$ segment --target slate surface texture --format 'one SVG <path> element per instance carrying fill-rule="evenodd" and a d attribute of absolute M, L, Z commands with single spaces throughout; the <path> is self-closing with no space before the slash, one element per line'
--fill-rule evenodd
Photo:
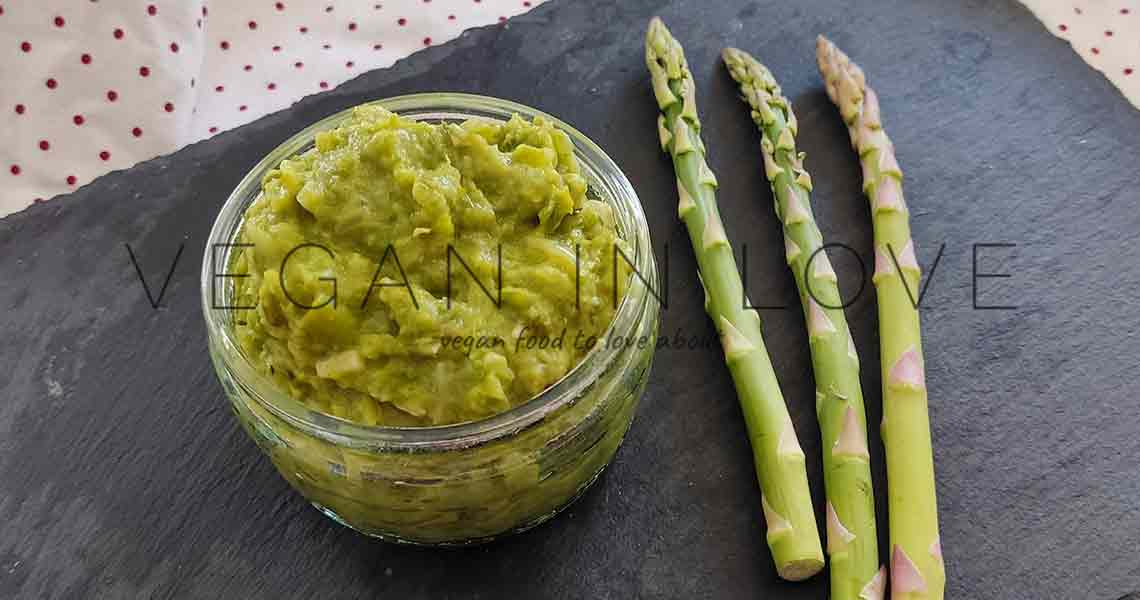
<path fill-rule="evenodd" d="M 762 172 L 759 138 L 716 55 L 725 44 L 750 50 L 773 69 L 801 119 L 800 144 L 816 182 L 814 204 L 826 238 L 870 255 L 871 228 L 856 159 L 813 65 L 814 36 L 825 32 L 862 64 L 882 99 L 884 118 L 903 166 L 920 262 L 929 267 L 945 244 L 922 307 L 944 549 L 949 573 L 948 599 L 1116 599 L 1140 589 L 1140 476 L 1140 391 L 1135 376 L 1140 345 L 1140 245 L 1140 113 L 1014 1 L 666 2 L 635 0 L 604 4 L 556 0 L 504 25 L 478 30 L 213 139 L 100 180 L 0 222 L 0 598 L 95 598 L 826 598 L 826 576 L 796 585 L 777 580 L 765 544 L 758 494 L 739 408 L 719 351 L 661 350 L 633 429 L 613 464 L 593 489 L 559 518 L 533 531 L 488 546 L 456 551 L 412 549 L 375 542 L 325 519 L 286 486 L 231 417 L 207 359 L 197 274 L 209 226 L 228 193 L 261 156 L 308 123 L 362 101 L 422 91 L 469 91 L 513 99 L 558 115 L 597 141 L 627 172 L 647 209 L 659 261 L 668 247 L 671 288 L 661 334 L 710 334 L 688 242 L 676 215 L 672 170 L 655 143 L 656 112 L 643 62 L 643 29 L 652 14 L 660 14 L 687 47 L 730 239 L 749 248 L 748 283 L 753 302 L 790 309 L 765 308 L 766 336 L 807 456 L 817 507 L 823 501 L 810 365 L 804 329 Z M 876 365 L 878 349 L 874 291 L 869 287 L 847 310 L 865 366 Z M 128 242 L 156 290 L 181 244 L 186 244 L 159 309 L 150 308 L 128 256 Z M 872 439 L 884 556 L 886 521 L 881 444 L 875 430 Z M 878 366 L 863 369 L 870 423 L 880 420 Z M 1015 310 L 975 310 L 974 244 L 1015 243 L 1016 247 L 978 249 L 977 273 L 1009 273 L 1011 277 L 977 279 L 977 302 Z M 848 293 L 858 288 L 858 261 L 839 251 L 834 259 Z"/>

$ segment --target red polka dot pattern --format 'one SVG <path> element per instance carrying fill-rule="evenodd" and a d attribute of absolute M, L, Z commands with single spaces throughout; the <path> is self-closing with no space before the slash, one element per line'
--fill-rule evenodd
<path fill-rule="evenodd" d="M 1070 42 L 1075 51 L 1092 67 L 1102 72 L 1135 105 L 1140 109 L 1140 79 L 1134 76 L 1135 70 L 1140 67 L 1140 15 L 1136 15 L 1137 0 L 1020 0 L 1056 35 Z"/>
<path fill-rule="evenodd" d="M 0 177 L 5 178 L 5 194 L 0 195 L 0 217 L 39 200 L 67 192 L 110 170 L 123 168 L 285 108 L 307 95 L 331 89 L 363 72 L 386 67 L 416 50 L 455 38 L 467 28 L 501 22 L 538 4 L 542 0 L 325 0 L 321 1 L 273 0 L 228 3 L 205 0 L 185 0 L 181 2 L 82 0 L 0 0 L 0 27 L 17 34 L 9 36 L 3 95 L 9 109 L 0 111 L 0 127 L 12 133 L 13 144 L 0 145 Z M 11 30 L 14 21 L 28 26 Z M 1120 39 L 1125 28 L 1115 26 Z"/>

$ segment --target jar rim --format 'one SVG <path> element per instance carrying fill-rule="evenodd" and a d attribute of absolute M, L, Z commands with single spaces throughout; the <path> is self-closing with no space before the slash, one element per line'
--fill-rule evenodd
<path fill-rule="evenodd" d="M 516 102 L 474 94 L 437 92 L 404 95 L 371 101 L 336 112 L 303 129 L 270 152 L 247 173 L 226 200 L 212 226 L 202 262 L 201 283 L 202 306 L 213 360 L 218 371 L 225 370 L 234 384 L 266 410 L 300 430 L 338 445 L 413 450 L 450 450 L 478 445 L 517 433 L 576 400 L 619 357 L 621 346 L 604 342 L 611 337 L 632 335 L 648 310 L 658 279 L 646 218 L 635 189 L 618 166 L 597 144 L 567 123 L 544 112 Z M 432 121 L 483 118 L 505 121 L 514 113 L 529 119 L 542 117 L 567 134 L 573 143 L 575 155 L 592 189 L 614 209 L 620 235 L 632 246 L 633 256 L 628 258 L 635 269 L 626 292 L 604 334 L 582 360 L 557 381 L 522 404 L 483 419 L 455 424 L 421 427 L 370 426 L 354 422 L 311 409 L 282 390 L 253 367 L 235 339 L 230 316 L 233 310 L 216 306 L 217 264 L 229 265 L 230 248 L 218 247 L 236 241 L 247 205 L 256 197 L 264 174 L 313 143 L 316 133 L 330 129 L 348 118 L 356 106 L 377 105 L 408 118 Z"/>

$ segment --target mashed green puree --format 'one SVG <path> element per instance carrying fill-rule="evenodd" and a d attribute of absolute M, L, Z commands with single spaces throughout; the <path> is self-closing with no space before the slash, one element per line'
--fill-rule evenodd
<path fill-rule="evenodd" d="M 249 275 L 235 280 L 238 303 L 251 306 L 237 317 L 237 338 L 248 358 L 290 394 L 316 410 L 365 424 L 415 427 L 478 420 L 523 403 L 565 375 L 591 348 L 581 340 L 603 336 L 615 312 L 615 244 L 631 255 L 617 236 L 611 207 L 589 196 L 567 136 L 544 119 L 431 124 L 402 118 L 377 106 L 362 106 L 340 127 L 317 134 L 314 148 L 284 161 L 264 177 L 261 194 L 246 211 L 239 242 L 252 245 L 242 249 L 230 271 Z M 627 279 L 626 264 L 619 254 L 616 262 L 623 271 L 616 297 L 621 298 Z"/>

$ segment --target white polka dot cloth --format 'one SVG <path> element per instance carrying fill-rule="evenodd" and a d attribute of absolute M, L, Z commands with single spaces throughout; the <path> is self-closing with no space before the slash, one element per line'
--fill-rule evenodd
<path fill-rule="evenodd" d="M 70 190 L 110 170 L 121 169 L 284 108 L 306 95 L 331 88 L 367 70 L 388 66 L 418 49 L 450 40 L 467 28 L 496 23 L 528 10 L 543 0 L 218 0 L 208 4 L 199 0 L 0 0 L 0 129 L 7 137 L 0 146 L 0 217 Z M 1052 33 L 1068 40 L 1089 64 L 1102 72 L 1140 108 L 1140 0 L 1023 0 Z"/>
<path fill-rule="evenodd" d="M 279 110 L 307 95 L 330 89 L 366 71 L 387 66 L 417 50 L 455 38 L 465 29 L 501 22 L 538 4 L 543 0 L 223 0 L 0 0 L 0 129 L 6 137 L 0 147 L 0 217 L 73 189 L 111 170 L 122 169 Z"/>

